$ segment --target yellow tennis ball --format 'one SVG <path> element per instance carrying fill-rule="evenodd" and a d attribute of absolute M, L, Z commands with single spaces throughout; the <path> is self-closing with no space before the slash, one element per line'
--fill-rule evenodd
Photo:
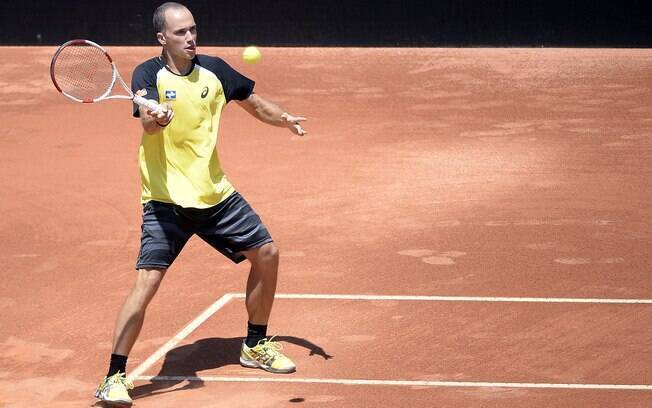
<path fill-rule="evenodd" d="M 262 55 L 259 49 L 255 46 L 249 46 L 244 49 L 242 56 L 243 60 L 247 63 L 253 64 L 258 62 L 262 59 Z"/>

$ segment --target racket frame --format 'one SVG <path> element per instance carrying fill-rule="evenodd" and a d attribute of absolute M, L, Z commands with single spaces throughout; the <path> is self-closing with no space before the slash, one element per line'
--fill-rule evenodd
<path fill-rule="evenodd" d="M 103 100 L 114 99 L 125 99 L 130 100 L 139 105 L 143 106 L 152 111 L 164 111 L 165 109 L 154 100 L 144 98 L 134 94 L 122 78 L 118 70 L 116 65 L 107 51 L 100 45 L 92 41 L 84 39 L 73 39 L 61 45 L 54 54 L 50 66 L 50 73 L 51 79 L 56 89 L 65 96 L 74 101 L 82 103 L 95 103 Z M 93 99 L 81 99 L 69 94 L 62 90 L 56 80 L 55 73 L 55 68 L 57 59 L 62 50 L 69 46 L 81 46 L 92 46 L 102 51 L 107 60 L 111 64 L 112 70 L 112 80 L 105 93 Z M 117 81 L 127 93 L 127 95 L 111 95 Z"/>

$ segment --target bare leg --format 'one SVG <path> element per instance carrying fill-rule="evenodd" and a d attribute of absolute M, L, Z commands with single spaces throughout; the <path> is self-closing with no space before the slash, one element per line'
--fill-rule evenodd
<path fill-rule="evenodd" d="M 274 299 L 276 289 L 279 259 L 279 252 L 276 246 L 272 242 L 257 248 L 243 252 L 252 264 L 247 283 L 246 294 L 246 306 L 250 323 L 258 325 L 267 325 L 270 315 Z"/>
<path fill-rule="evenodd" d="M 126 299 L 118 315 L 114 331 L 113 346 L 113 353 L 116 354 L 127 356 L 131 350 L 141 330 L 144 320 L 146 308 L 155 294 L 165 274 L 166 269 L 139 269 L 136 281 L 130 293 Z"/>

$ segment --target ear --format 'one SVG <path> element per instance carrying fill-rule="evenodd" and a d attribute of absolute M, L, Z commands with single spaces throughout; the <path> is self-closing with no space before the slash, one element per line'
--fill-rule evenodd
<path fill-rule="evenodd" d="M 166 40 L 164 36 L 161 32 L 159 32 L 155 35 L 157 36 L 157 40 L 162 46 L 166 45 Z"/>

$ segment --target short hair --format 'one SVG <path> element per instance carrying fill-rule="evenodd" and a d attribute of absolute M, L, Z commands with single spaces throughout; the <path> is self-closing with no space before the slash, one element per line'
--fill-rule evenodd
<path fill-rule="evenodd" d="M 179 9 L 180 8 L 187 9 L 187 7 L 179 3 L 175 2 L 165 2 L 155 9 L 153 16 L 153 26 L 155 33 L 162 32 L 165 26 L 165 13 L 168 9 L 173 8 Z"/>

